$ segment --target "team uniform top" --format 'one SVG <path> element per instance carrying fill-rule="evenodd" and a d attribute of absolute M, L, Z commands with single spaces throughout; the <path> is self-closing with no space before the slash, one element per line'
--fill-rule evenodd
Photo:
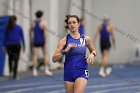
<path fill-rule="evenodd" d="M 86 50 L 87 46 L 85 36 L 84 35 L 80 35 L 80 38 L 79 39 L 75 39 L 69 34 L 67 34 L 67 38 L 65 47 L 67 47 L 69 43 L 70 44 L 75 44 L 75 47 L 71 48 L 70 51 L 69 51 L 65 54 L 65 58 L 64 69 L 87 69 L 87 64 L 85 56 L 86 58 Z"/>
<path fill-rule="evenodd" d="M 109 42 L 110 40 L 110 34 L 107 30 L 107 28 L 108 24 L 104 23 L 102 25 L 102 30 L 100 34 L 101 36 L 100 35 L 100 40 L 103 41 Z"/>
<path fill-rule="evenodd" d="M 40 21 L 35 21 L 35 26 L 33 30 L 34 32 L 34 44 L 43 44 L 45 42 L 44 33 L 44 32 L 40 26 L 40 22 L 42 21 L 38 20 Z"/>
<path fill-rule="evenodd" d="M 4 46 L 7 46 L 15 44 L 19 44 L 20 45 L 21 40 L 24 48 L 25 46 L 24 37 L 22 28 L 18 25 L 16 23 L 14 27 L 15 28 L 8 30 L 6 30 L 5 35 Z"/>
<path fill-rule="evenodd" d="M 110 34 L 107 30 L 108 23 L 107 25 L 107 23 L 103 23 L 102 25 L 102 29 L 100 35 L 100 48 L 102 53 L 104 50 L 109 50 L 111 46 L 110 39 Z"/>
<path fill-rule="evenodd" d="M 79 33 L 84 35 L 84 25 L 82 24 L 80 24 L 79 29 Z"/>

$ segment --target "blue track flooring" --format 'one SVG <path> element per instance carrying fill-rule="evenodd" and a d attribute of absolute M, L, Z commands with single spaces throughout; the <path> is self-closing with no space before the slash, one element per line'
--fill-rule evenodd
<path fill-rule="evenodd" d="M 85 93 L 140 93 L 140 66 L 127 66 L 119 67 L 115 66 L 117 67 L 113 67 L 113 71 L 112 71 L 111 75 L 105 78 L 101 78 L 98 74 L 99 67 L 89 68 L 90 74 L 88 82 L 88 85 Z M 43 75 L 36 77 L 29 76 L 22 78 L 18 80 L 8 80 L 0 81 L 0 93 L 65 93 L 63 82 L 63 70 L 61 70 L 56 72 L 55 72 L 54 76 L 50 77 Z"/>

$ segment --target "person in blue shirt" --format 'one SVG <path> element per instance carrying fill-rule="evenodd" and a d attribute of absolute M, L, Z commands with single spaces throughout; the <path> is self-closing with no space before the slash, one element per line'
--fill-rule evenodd
<path fill-rule="evenodd" d="M 67 15 L 67 17 L 65 21 L 67 24 L 66 28 L 67 27 L 70 31 L 65 37 L 60 40 L 53 56 L 52 59 L 53 62 L 57 62 L 63 55 L 65 55 L 64 72 L 64 83 L 66 91 L 66 93 L 84 93 L 85 90 L 87 85 L 88 75 L 89 77 L 88 66 L 88 62 L 92 63 L 93 65 L 95 54 L 96 56 L 96 51 L 94 47 L 90 38 L 90 37 L 80 34 L 78 30 L 79 30 L 80 21 L 78 16 L 76 15 Z M 86 56 L 86 49 L 88 48 L 90 52 L 90 55 L 88 56 Z"/>
<path fill-rule="evenodd" d="M 79 33 L 84 35 L 85 33 L 85 26 L 86 22 L 85 18 L 81 18 L 80 20 Z"/>
<path fill-rule="evenodd" d="M 17 19 L 16 16 L 12 16 L 9 20 L 6 31 L 5 32 L 4 46 L 5 50 L 9 57 L 8 56 L 9 60 L 8 58 L 9 62 L 9 67 L 10 79 L 17 79 L 17 76 L 18 62 L 20 54 L 21 47 L 21 43 L 22 41 L 23 51 L 25 51 L 25 47 L 24 36 L 23 31 L 21 27 L 22 26 L 17 25 L 16 22 Z"/>
<path fill-rule="evenodd" d="M 42 48 L 43 52 L 44 58 L 45 71 L 46 75 L 52 76 L 54 74 L 49 70 L 48 65 L 48 64 L 47 60 L 48 62 L 47 55 L 47 47 L 46 43 L 47 37 L 47 26 L 46 21 L 42 20 L 41 17 L 43 16 L 43 12 L 39 10 L 39 11 L 36 12 L 35 15 L 37 19 L 31 23 L 30 34 L 30 38 L 31 42 L 33 45 L 33 76 L 37 76 L 38 74 L 37 69 L 37 65 L 38 61 L 37 63 L 38 53 L 38 49 L 41 48 Z"/>
<path fill-rule="evenodd" d="M 112 39 L 114 47 L 115 47 L 115 43 L 114 30 L 112 26 L 110 25 L 109 20 L 109 16 L 107 15 L 105 15 L 103 19 L 103 23 L 100 25 L 99 26 L 95 35 L 95 40 L 94 38 L 95 42 L 97 37 L 100 33 L 100 47 L 102 55 L 102 62 L 100 67 L 99 74 L 101 77 L 105 77 L 110 74 L 110 72 L 113 70 L 109 67 L 107 67 L 108 55 L 109 51 L 111 47 L 110 37 L 111 35 Z"/>

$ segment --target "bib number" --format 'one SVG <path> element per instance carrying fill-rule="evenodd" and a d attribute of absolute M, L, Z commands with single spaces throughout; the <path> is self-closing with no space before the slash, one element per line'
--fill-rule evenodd
<path fill-rule="evenodd" d="M 87 70 L 85 70 L 85 74 L 88 78 L 89 75 L 89 71 Z"/>

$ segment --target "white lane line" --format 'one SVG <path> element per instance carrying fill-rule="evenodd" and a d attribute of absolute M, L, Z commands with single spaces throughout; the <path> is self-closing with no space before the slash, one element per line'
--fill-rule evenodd
<path fill-rule="evenodd" d="M 140 88 L 140 86 L 130 86 L 128 87 L 124 87 L 116 88 L 110 89 L 112 88 L 108 89 L 102 90 L 94 92 L 89 92 L 92 93 L 104 93 L 108 92 L 106 93 L 113 91 L 117 91 L 122 90 L 131 89 Z"/>
<path fill-rule="evenodd" d="M 28 88 L 18 89 L 5 92 L 5 93 L 9 93 L 22 92 L 33 90 L 40 89 L 53 88 L 60 88 L 65 86 L 63 85 L 52 85 L 48 86 L 49 85 L 45 86 L 35 87 Z M 127 83 L 119 83 L 115 84 L 109 84 L 99 85 L 95 85 L 89 86 L 86 88 L 95 88 L 104 87 L 115 86 L 126 85 L 130 85 Z M 52 91 L 52 93 L 55 92 L 59 92 L 59 90 L 54 90 L 56 91 Z"/>
<path fill-rule="evenodd" d="M 90 88 L 103 88 L 115 86 L 128 85 L 130 84 L 126 83 L 117 83 L 115 84 L 107 84 L 101 85 L 103 84 L 99 85 L 95 85 L 97 86 L 91 85 L 93 86 L 88 86 L 87 89 Z"/>
<path fill-rule="evenodd" d="M 117 86 L 126 85 L 130 85 L 127 83 L 118 83 L 116 84 L 110 84 L 98 85 L 92 85 L 91 87 L 91 85 L 87 87 L 87 89 L 94 88 L 104 88 L 113 86 Z M 48 93 L 61 93 L 65 91 L 65 89 L 61 89 L 63 90 L 57 90 L 49 92 L 45 92 Z"/>
<path fill-rule="evenodd" d="M 0 88 L 6 88 L 17 87 L 30 86 L 31 86 L 31 88 L 27 88 L 14 90 L 6 92 L 7 93 L 12 93 L 17 91 L 18 93 L 18 91 L 22 92 L 23 91 L 27 91 L 37 89 L 51 88 L 55 87 L 53 88 L 57 87 L 58 89 L 59 87 L 63 87 L 65 86 L 55 85 L 51 85 L 51 87 L 49 86 L 44 86 L 46 85 L 43 86 L 42 84 L 46 84 L 48 83 L 40 82 L 38 83 L 24 84 L 13 85 L 3 86 Z M 127 85 L 131 85 L 130 84 L 126 82 L 124 83 L 111 84 L 99 85 L 95 85 L 86 87 L 89 88 L 98 88 L 101 87 L 99 88 L 104 87 L 102 88 L 112 86 Z M 38 85 L 42 85 L 39 87 L 33 87 L 30 85 L 36 85 L 34 84 Z M 135 78 L 135 80 L 136 80 L 136 79 Z M 52 92 L 53 92 L 53 91 L 52 90 Z"/>
<path fill-rule="evenodd" d="M 16 84 L 16 82 L 14 86 L 13 84 L 8 85 L 0 86 L 0 88 L 5 88 L 18 87 L 22 87 L 27 86 L 34 85 L 47 84 L 46 82 L 36 82 L 34 83 L 30 83 L 20 84 Z M 139 82 L 140 78 L 133 78 L 135 79 L 132 79 L 136 84 L 138 80 Z M 95 79 L 91 79 L 93 80 L 88 81 L 90 82 L 91 81 L 95 81 Z M 114 80 L 116 82 L 121 80 Z M 102 80 L 100 79 L 96 79 L 97 80 Z M 126 82 L 124 81 L 123 81 L 124 83 Z M 112 81 L 112 83 L 113 83 L 113 82 Z"/>
<path fill-rule="evenodd" d="M 33 90 L 35 91 L 36 89 L 40 89 L 53 88 L 60 88 L 64 86 L 62 85 L 45 85 L 47 86 L 34 87 L 29 88 L 19 89 L 14 90 L 5 92 L 6 93 L 16 93 L 28 91 Z"/>
<path fill-rule="evenodd" d="M 61 93 L 65 92 L 65 89 L 59 89 L 59 90 L 48 92 L 44 92 L 47 93 Z"/>
<path fill-rule="evenodd" d="M 138 80 L 139 82 L 140 78 L 128 78 L 128 81 L 129 80 L 133 82 L 133 81 L 137 83 Z M 98 81 L 103 80 L 103 78 L 99 78 L 99 80 L 97 77 L 96 79 L 92 79 L 88 80 L 88 82 L 93 81 Z M 127 79 L 127 78 L 123 78 L 125 79 L 121 79 L 113 80 L 113 82 L 116 81 L 114 82 L 119 81 L 128 82 L 126 81 Z"/>
<path fill-rule="evenodd" d="M 14 84 L 11 85 L 1 86 L 0 89 L 3 88 L 8 88 L 21 87 L 28 86 L 37 85 L 48 84 L 45 82 L 46 83 L 42 82 L 37 82 L 39 83 L 30 83 L 20 84 L 12 85 Z"/>

